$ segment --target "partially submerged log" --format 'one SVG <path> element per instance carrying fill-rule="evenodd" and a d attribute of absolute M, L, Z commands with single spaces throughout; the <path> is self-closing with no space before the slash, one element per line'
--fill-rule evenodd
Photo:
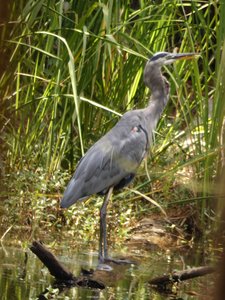
<path fill-rule="evenodd" d="M 104 289 L 107 284 L 106 281 L 106 274 L 110 275 L 110 277 L 114 278 L 114 282 L 116 280 L 113 276 L 113 267 L 111 272 L 103 272 L 98 270 L 89 272 L 87 271 L 83 271 L 81 277 L 76 277 L 60 263 L 56 257 L 39 241 L 34 241 L 30 248 L 33 253 L 37 256 L 48 269 L 51 275 L 55 277 L 57 283 L 66 285 L 67 286 L 79 286 L 98 289 Z M 208 266 L 198 267 L 175 272 L 173 273 L 154 278 L 149 281 L 149 284 L 156 287 L 160 290 L 166 290 L 169 284 L 171 284 L 201 276 L 215 272 L 215 268 Z M 119 274 L 123 273 L 122 269 Z"/>
<path fill-rule="evenodd" d="M 178 282 L 206 275 L 215 272 L 215 268 L 208 266 L 202 266 L 204 267 L 199 267 L 187 269 L 182 271 L 178 271 L 171 274 L 169 274 L 154 278 L 148 282 L 152 285 L 161 286 L 165 286 L 169 284 Z"/>
<path fill-rule="evenodd" d="M 104 284 L 98 281 L 92 279 L 90 275 L 82 276 L 77 278 L 61 264 L 55 256 L 39 241 L 34 241 L 30 247 L 30 249 L 42 262 L 48 269 L 51 275 L 54 276 L 57 281 L 61 284 L 63 283 L 68 286 L 82 286 L 92 288 L 100 289 L 104 289 L 105 288 Z"/>
<path fill-rule="evenodd" d="M 66 270 L 66 269 L 57 259 L 42 243 L 38 241 L 34 241 L 31 246 L 30 249 L 42 262 L 48 269 L 51 275 L 54 276 L 57 280 L 68 281 L 75 281 L 76 279 L 70 271 Z"/>

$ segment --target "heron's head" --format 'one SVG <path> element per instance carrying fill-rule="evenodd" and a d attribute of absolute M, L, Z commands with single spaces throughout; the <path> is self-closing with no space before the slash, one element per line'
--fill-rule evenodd
<path fill-rule="evenodd" d="M 146 64 L 144 71 L 144 79 L 145 85 L 149 87 L 152 91 L 155 87 L 155 89 L 159 89 L 160 85 L 162 86 L 162 80 L 161 67 L 164 65 L 172 64 L 174 62 L 178 60 L 187 59 L 191 59 L 199 55 L 195 53 L 174 53 L 162 52 L 158 52 L 152 56 L 148 61 Z"/>
<path fill-rule="evenodd" d="M 195 53 L 175 53 L 161 52 L 157 52 L 150 58 L 147 64 L 161 66 L 171 64 L 176 61 L 179 60 L 186 59 L 184 60 L 191 59 L 197 56 L 197 54 Z"/>

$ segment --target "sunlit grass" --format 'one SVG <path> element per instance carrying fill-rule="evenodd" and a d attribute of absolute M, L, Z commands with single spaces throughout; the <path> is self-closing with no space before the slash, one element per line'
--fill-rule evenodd
<path fill-rule="evenodd" d="M 171 99 L 158 127 L 154 145 L 148 162 L 151 184 L 147 179 L 144 168 L 140 168 L 137 178 L 133 187 L 146 194 L 160 181 L 165 185 L 160 191 L 160 197 L 154 199 L 160 201 L 162 194 L 167 198 L 165 190 L 171 190 L 177 177 L 185 173 L 193 185 L 188 184 L 193 199 L 203 216 L 208 206 L 212 183 L 220 170 L 224 144 L 223 132 L 224 104 L 223 78 L 224 58 L 220 59 L 223 39 L 225 14 L 218 1 L 160 1 L 157 5 L 152 1 L 140 1 L 138 7 L 132 7 L 127 3 L 108 1 L 86 1 L 68 2 L 20 0 L 20 16 L 17 16 L 15 5 L 10 19 L 18 24 L 8 36 L 3 37 L 11 55 L 10 59 L 11 69 L 4 72 L 0 79 L 2 103 L 2 138 L 6 144 L 4 156 L 5 163 L 11 173 L 23 169 L 33 172 L 39 167 L 44 168 L 47 181 L 51 179 L 55 172 L 68 170 L 72 173 L 79 159 L 86 150 L 115 124 L 121 114 L 128 110 L 146 106 L 149 94 L 142 80 L 143 69 L 147 59 L 154 52 L 163 51 L 198 52 L 201 57 L 190 62 L 179 62 L 166 70 L 171 84 Z M 122 194 L 125 197 L 132 196 L 125 190 Z M 182 203 L 182 199 L 173 200 Z M 191 170 L 190 177 L 187 170 Z"/>

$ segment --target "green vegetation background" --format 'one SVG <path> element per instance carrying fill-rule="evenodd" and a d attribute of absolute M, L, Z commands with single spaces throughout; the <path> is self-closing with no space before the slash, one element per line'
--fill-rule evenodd
<path fill-rule="evenodd" d="M 93 197 L 86 203 L 77 205 L 64 212 L 59 209 L 59 199 L 79 159 L 86 150 L 115 124 L 121 114 L 128 110 L 146 106 L 149 94 L 142 81 L 143 69 L 149 56 L 159 51 L 200 52 L 199 60 L 180 62 L 166 69 L 167 76 L 171 83 L 171 98 L 155 134 L 155 141 L 147 163 L 148 173 L 142 165 L 132 186 L 133 189 L 155 200 L 166 210 L 170 207 L 190 205 L 202 220 L 214 218 L 219 193 L 217 183 L 224 166 L 224 94 L 225 80 L 224 76 L 225 62 L 224 31 L 225 9 L 223 1 L 141 0 L 116 1 L 110 0 L 69 1 L 59 0 L 8 1 L 3 11 L 1 4 L 0 45 L 0 102 L 1 162 L 1 232 L 23 226 L 31 238 L 42 229 L 51 228 L 58 229 L 61 233 L 63 225 L 69 234 L 88 239 L 95 235 L 98 224 L 98 210 L 102 201 L 100 197 Z M 109 215 L 109 224 L 112 232 L 111 238 L 127 235 L 127 229 L 140 217 L 156 209 L 148 200 L 128 189 L 114 196 Z"/>

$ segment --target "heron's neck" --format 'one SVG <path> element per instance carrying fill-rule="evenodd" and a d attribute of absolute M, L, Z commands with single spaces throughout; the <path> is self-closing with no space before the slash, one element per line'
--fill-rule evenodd
<path fill-rule="evenodd" d="M 161 66 L 157 65 L 150 65 L 146 71 L 145 76 L 145 83 L 147 87 L 151 90 L 151 93 L 150 102 L 155 101 L 156 101 L 163 106 L 167 103 L 168 97 L 168 91 L 166 91 L 165 86 L 165 80 L 166 80 L 163 76 L 161 70 Z"/>
<path fill-rule="evenodd" d="M 151 109 L 156 110 L 160 113 L 162 112 L 168 101 L 170 87 L 168 82 L 165 77 L 162 76 L 161 69 L 158 67 L 153 67 L 151 71 L 151 72 L 148 73 L 148 80 L 145 82 L 151 91 L 151 95 L 149 100 L 148 109 Z"/>
<path fill-rule="evenodd" d="M 149 104 L 144 110 L 145 119 L 146 121 L 146 127 L 147 125 L 149 135 L 151 136 L 156 127 L 165 106 L 164 101 L 157 101 L 151 96 Z"/>
<path fill-rule="evenodd" d="M 153 67 L 147 71 L 145 83 L 151 90 L 151 95 L 149 101 L 149 103 L 145 110 L 145 116 L 148 123 L 149 128 L 149 132 L 152 132 L 155 128 L 160 117 L 168 101 L 169 97 L 169 91 L 170 89 L 169 84 L 166 79 L 162 75 L 161 71 L 161 67 L 157 66 L 151 66 Z"/>

